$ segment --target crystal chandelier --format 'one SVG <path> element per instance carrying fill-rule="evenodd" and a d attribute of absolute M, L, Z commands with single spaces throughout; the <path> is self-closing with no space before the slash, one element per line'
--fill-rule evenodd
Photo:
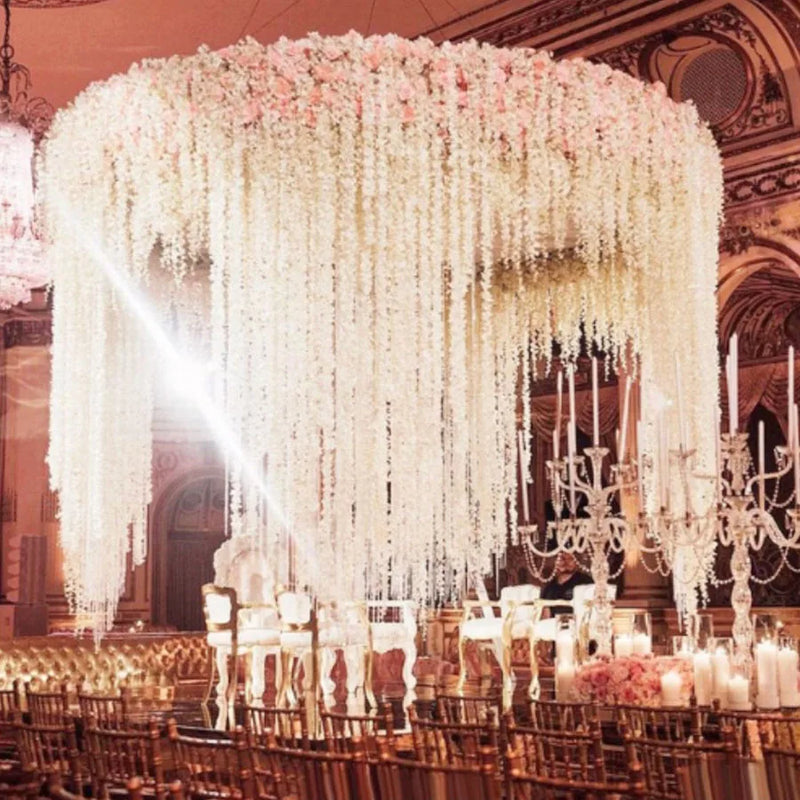
<path fill-rule="evenodd" d="M 45 262 L 42 242 L 37 238 L 34 227 L 33 160 L 34 140 L 42 135 L 54 111 L 43 99 L 29 97 L 30 75 L 27 68 L 13 61 L 14 51 L 10 43 L 10 0 L 3 0 L 4 20 L 4 34 L 0 57 L 0 203 L 0 310 L 30 300 L 32 288 L 45 284 L 49 278 Z"/>

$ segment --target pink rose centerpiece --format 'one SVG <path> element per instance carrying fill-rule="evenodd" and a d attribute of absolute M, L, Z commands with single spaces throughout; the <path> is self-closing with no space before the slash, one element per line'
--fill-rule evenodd
<path fill-rule="evenodd" d="M 610 704 L 657 706 L 661 705 L 661 677 L 668 672 L 676 672 L 680 677 L 682 698 L 688 706 L 693 687 L 693 668 L 691 660 L 675 657 L 633 656 L 617 658 L 599 656 L 579 668 L 572 689 L 572 698 L 577 701 Z"/>

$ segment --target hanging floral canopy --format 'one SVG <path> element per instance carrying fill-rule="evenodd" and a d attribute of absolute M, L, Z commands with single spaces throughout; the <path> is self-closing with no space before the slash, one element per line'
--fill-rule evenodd
<path fill-rule="evenodd" d="M 165 354 L 143 304 L 162 321 L 187 319 L 195 358 L 210 360 L 225 424 L 236 440 L 229 466 L 231 533 L 259 535 L 278 581 L 292 574 L 325 599 L 382 592 L 428 600 L 444 596 L 503 547 L 516 520 L 517 430 L 530 431 L 530 383 L 534 362 L 549 358 L 554 339 L 567 359 L 577 355 L 582 330 L 615 359 L 638 356 L 646 421 L 673 396 L 674 357 L 680 356 L 691 391 L 685 413 L 701 466 L 713 464 L 717 382 L 715 288 L 722 171 L 714 141 L 692 106 L 672 103 L 661 88 L 581 60 L 556 62 L 540 51 L 350 35 L 261 45 L 250 39 L 220 51 L 146 62 L 86 91 L 53 122 L 40 163 L 41 198 L 55 272 L 50 470 L 61 501 L 61 537 L 73 606 L 103 627 L 112 621 L 131 548 L 135 564 L 144 557 L 151 484 L 151 424 L 155 379 Z"/>

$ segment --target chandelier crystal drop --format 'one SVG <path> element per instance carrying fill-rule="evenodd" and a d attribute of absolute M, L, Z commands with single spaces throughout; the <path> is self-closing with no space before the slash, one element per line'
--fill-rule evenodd
<path fill-rule="evenodd" d="M 34 230 L 34 193 L 33 166 L 35 133 L 41 133 L 49 120 L 52 108 L 40 98 L 29 98 L 30 77 L 27 68 L 12 61 L 14 52 L 10 44 L 10 0 L 3 0 L 5 20 L 3 45 L 0 49 L 0 78 L 2 85 L 0 92 L 0 309 L 5 309 L 30 300 L 32 288 L 42 286 L 50 280 L 42 244 Z"/>
<path fill-rule="evenodd" d="M 700 466 L 714 463 L 712 425 L 717 411 L 715 297 L 721 171 L 718 150 L 694 109 L 605 66 L 578 60 L 559 62 L 535 50 L 351 35 L 262 45 L 250 39 L 220 51 L 144 63 L 86 91 L 56 117 L 43 149 L 40 192 L 55 274 L 50 470 L 61 504 L 61 539 L 73 608 L 93 617 L 99 630 L 111 625 L 129 558 L 144 559 L 151 484 L 153 387 L 164 358 L 128 287 L 145 296 L 153 313 L 168 317 L 164 276 L 178 292 L 186 280 L 206 282 L 208 352 L 195 357 L 213 364 L 228 447 L 231 533 L 260 536 L 274 580 L 309 585 L 323 600 L 379 595 L 442 603 L 487 568 L 517 522 L 518 433 L 531 442 L 531 375 L 559 341 L 565 361 L 576 359 L 583 330 L 616 362 L 635 357 L 642 388 L 644 449 L 653 448 L 653 405 L 675 399 L 669 378 L 676 352 L 686 366 L 693 390 L 685 412 Z M 678 423 L 672 410 L 667 433 L 676 440 Z M 107 559 L 86 558 L 101 547 Z M 652 502 L 653 475 L 644 479 Z"/>

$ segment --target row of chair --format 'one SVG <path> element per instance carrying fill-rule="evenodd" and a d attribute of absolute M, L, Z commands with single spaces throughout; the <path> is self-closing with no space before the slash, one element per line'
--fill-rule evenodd
<path fill-rule="evenodd" d="M 375 708 L 372 680 L 373 655 L 397 648 L 404 652 L 403 679 L 406 691 L 405 706 L 413 700 L 416 681 L 412 671 L 417 657 L 417 629 L 415 605 L 408 600 L 337 603 L 318 603 L 307 593 L 279 589 L 271 600 L 257 603 L 239 603 L 235 588 L 207 584 L 202 588 L 208 643 L 213 650 L 206 701 L 209 697 L 217 674 L 217 701 L 230 705 L 236 697 L 239 656 L 250 658 L 245 688 L 246 701 L 260 700 L 264 694 L 265 659 L 274 655 L 277 704 L 296 702 L 296 681 L 301 663 L 313 694 L 332 695 L 335 685 L 331 675 L 338 650 L 343 650 L 347 673 L 347 692 L 355 692 L 362 686 L 366 697 Z M 497 603 L 485 599 L 464 602 L 464 615 L 459 628 L 460 688 L 464 686 L 467 675 L 466 647 L 472 641 L 480 650 L 491 649 L 501 667 L 506 708 L 510 706 L 513 678 L 511 670 L 511 644 L 515 639 L 528 641 L 531 678 L 529 693 L 533 700 L 540 694 L 535 646 L 538 641 L 555 641 L 555 620 L 542 618 L 548 606 L 571 607 L 580 624 L 580 642 L 587 642 L 592 637 L 590 612 L 595 585 L 575 586 L 573 600 L 549 602 L 540 599 L 540 588 L 529 584 L 504 588 Z M 228 668 L 229 659 L 233 663 L 232 674 Z"/>
<path fill-rule="evenodd" d="M 245 687 L 245 700 L 261 700 L 264 693 L 265 658 L 269 655 L 275 656 L 275 683 L 279 705 L 296 702 L 296 680 L 302 663 L 313 694 L 331 695 L 335 687 L 331 675 L 338 650 L 344 651 L 348 693 L 362 688 L 373 709 L 377 705 L 372 690 L 373 655 L 397 648 L 404 652 L 403 678 L 409 700 L 416 685 L 413 668 L 417 656 L 416 641 L 417 629 L 415 607 L 411 601 L 372 601 L 341 603 L 318 603 L 307 593 L 284 590 L 277 591 L 273 601 L 254 603 L 238 603 L 236 589 L 206 583 L 202 588 L 208 643 L 213 651 L 206 701 L 210 696 L 216 674 L 220 677 L 215 692 L 219 703 L 231 705 L 236 698 L 238 659 L 243 656 L 250 660 Z M 230 675 L 228 668 L 229 659 L 233 666 Z"/>

